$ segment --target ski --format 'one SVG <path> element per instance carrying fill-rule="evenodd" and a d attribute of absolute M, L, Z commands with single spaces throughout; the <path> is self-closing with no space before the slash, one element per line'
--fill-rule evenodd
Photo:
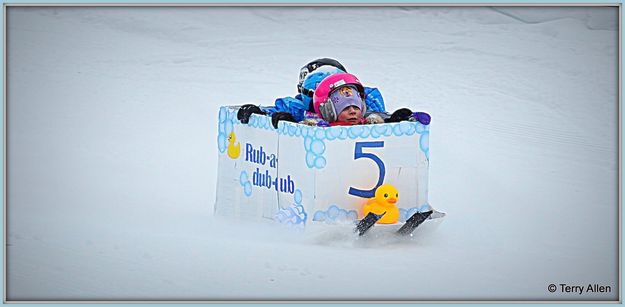
<path fill-rule="evenodd" d="M 398 234 L 403 235 L 409 235 L 421 224 L 429 217 L 432 215 L 433 211 L 431 209 L 430 211 L 422 212 L 417 212 L 407 219 L 404 225 L 398 230 L 397 231 Z"/>
<path fill-rule="evenodd" d="M 359 222 L 353 232 L 357 232 L 359 236 L 361 236 L 365 234 L 380 218 L 386 214 L 386 212 L 382 213 L 383 214 L 378 215 L 372 212 L 370 212 Z"/>

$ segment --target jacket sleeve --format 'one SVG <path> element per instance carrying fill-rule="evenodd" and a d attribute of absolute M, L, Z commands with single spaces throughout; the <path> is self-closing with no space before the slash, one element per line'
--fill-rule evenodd
<path fill-rule="evenodd" d="M 266 112 L 270 114 L 277 112 L 289 112 L 293 117 L 298 122 L 303 120 L 304 116 L 304 111 L 308 110 L 308 106 L 301 100 L 296 98 L 290 97 L 285 97 L 283 98 L 279 98 L 275 100 L 275 106 L 265 109 Z"/>
<path fill-rule="evenodd" d="M 371 88 L 365 87 L 365 92 L 366 96 L 365 100 L 368 110 L 368 111 L 375 112 L 385 112 L 385 107 L 383 98 L 380 92 L 377 88 Z"/>

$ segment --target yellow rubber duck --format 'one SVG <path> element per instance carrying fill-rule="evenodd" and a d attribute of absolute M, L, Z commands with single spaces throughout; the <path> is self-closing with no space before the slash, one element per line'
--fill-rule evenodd
<path fill-rule="evenodd" d="M 399 209 L 395 204 L 398 202 L 398 191 L 393 185 L 387 184 L 383 184 L 376 189 L 374 197 L 369 199 L 363 208 L 363 216 L 366 216 L 370 211 L 378 215 L 385 213 L 383 217 L 379 219 L 376 223 L 381 224 L 393 224 L 397 222 L 400 216 Z"/>
<path fill-rule="evenodd" d="M 240 142 L 235 145 L 236 137 L 233 131 L 228 136 L 228 141 L 229 143 L 227 149 L 228 156 L 233 159 L 237 159 L 239 157 L 240 153 Z"/>

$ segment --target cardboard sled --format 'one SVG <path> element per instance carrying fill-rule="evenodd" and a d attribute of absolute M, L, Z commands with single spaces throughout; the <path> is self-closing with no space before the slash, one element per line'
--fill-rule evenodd
<path fill-rule="evenodd" d="M 382 184 L 392 184 L 397 188 L 399 195 L 400 223 L 417 211 L 426 211 L 432 209 L 428 203 L 429 139 L 429 125 L 409 121 L 382 124 L 327 127 L 315 127 L 283 121 L 279 122 L 278 129 L 274 129 L 268 116 L 252 114 L 248 124 L 242 124 L 237 118 L 238 106 L 220 107 L 218 137 L 219 160 L 215 210 L 216 215 L 255 219 L 269 219 L 281 223 L 302 226 L 312 223 L 352 223 L 363 216 L 361 210 L 368 198 L 373 197 L 375 189 Z"/>

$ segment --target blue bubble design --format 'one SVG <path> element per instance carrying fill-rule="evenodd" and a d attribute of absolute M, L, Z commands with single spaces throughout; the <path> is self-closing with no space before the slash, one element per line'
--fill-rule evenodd
<path fill-rule="evenodd" d="M 253 128 L 257 128 L 267 130 L 273 130 L 273 127 L 271 123 L 271 119 L 269 116 L 256 114 L 252 114 L 250 117 L 247 125 Z M 241 124 L 239 120 L 237 118 L 237 120 L 233 122 L 236 123 Z M 236 114 L 234 114 L 233 118 L 236 118 Z"/>
<path fill-rule="evenodd" d="M 336 137 L 335 133 L 334 135 L 334 130 L 332 129 L 326 129 L 326 133 L 325 138 L 328 140 L 334 140 Z"/>
<path fill-rule="evenodd" d="M 393 134 L 396 136 L 401 136 L 402 134 L 401 128 L 400 124 L 395 124 L 392 129 Z"/>
<path fill-rule="evenodd" d="M 296 189 L 294 193 L 294 200 L 297 205 L 301 204 L 302 200 L 302 193 L 300 189 Z"/>
<path fill-rule="evenodd" d="M 289 125 L 288 128 L 289 137 L 290 136 L 295 136 L 297 129 L 297 127 L 293 125 Z"/>
<path fill-rule="evenodd" d="M 314 136 L 316 139 L 320 139 L 323 140 L 325 136 L 325 133 L 324 128 L 317 128 L 315 132 Z"/>
<path fill-rule="evenodd" d="M 338 139 L 343 140 L 345 140 L 347 138 L 348 134 L 348 132 L 346 128 L 344 127 L 339 127 L 339 130 Z"/>
<path fill-rule="evenodd" d="M 360 135 L 361 138 L 368 138 L 370 135 L 371 130 L 370 126 L 366 125 L 364 125 L 360 127 L 362 127 L 362 131 Z"/>
<path fill-rule="evenodd" d="M 301 135 L 304 137 L 308 137 L 310 132 L 310 127 L 308 126 L 305 126 L 301 127 Z"/>
<path fill-rule="evenodd" d="M 322 222 L 326 221 L 327 217 L 327 213 L 324 211 L 316 211 L 313 216 L 313 221 L 318 221 Z"/>
<path fill-rule="evenodd" d="M 249 180 L 248 173 L 247 175 L 246 171 L 241 171 L 239 180 L 240 184 L 243 188 L 243 191 L 246 196 L 249 197 L 252 195 L 252 186 Z"/>
<path fill-rule="evenodd" d="M 277 222 L 288 226 L 292 226 L 298 228 L 303 228 L 307 220 L 308 215 L 305 210 L 304 206 L 300 204 L 292 204 L 292 205 L 277 212 L 274 218 Z"/>
<path fill-rule="evenodd" d="M 240 184 L 243 185 L 247 182 L 249 181 L 248 176 L 246 172 L 247 171 L 242 171 L 240 175 Z"/>
<path fill-rule="evenodd" d="M 293 123 L 281 122 L 278 132 L 281 135 L 310 137 L 314 139 L 325 140 L 367 138 L 373 136 L 389 136 L 393 135 L 398 136 L 406 135 L 410 136 L 416 133 L 421 134 L 429 131 L 429 125 L 424 125 L 419 122 L 403 121 L 398 123 L 377 124 L 369 125 L 340 126 L 328 127 L 315 127 L 305 126 Z"/>
<path fill-rule="evenodd" d="M 252 194 L 252 187 L 250 182 L 246 182 L 243 187 L 244 187 L 244 194 L 248 197 L 250 197 Z"/>
<path fill-rule="evenodd" d="M 257 126 L 257 120 L 255 116 L 250 116 L 248 123 L 249 126 L 252 127 L 256 128 Z"/>
<path fill-rule="evenodd" d="M 350 127 L 349 132 L 348 130 L 348 135 L 350 139 L 355 139 L 359 137 L 362 132 L 362 126 L 353 126 L 355 127 Z"/>
<path fill-rule="evenodd" d="M 423 133 L 427 131 L 429 131 L 429 125 L 424 125 L 418 122 L 417 121 L 416 129 L 416 133 L 422 134 Z"/>
<path fill-rule="evenodd" d="M 316 160 L 315 161 L 315 167 L 319 169 L 323 169 L 326 165 L 327 162 L 325 158 L 321 156 L 317 156 Z"/>
<path fill-rule="evenodd" d="M 225 151 L 227 147 L 227 140 L 225 134 L 220 133 L 219 135 L 218 133 L 218 148 L 221 153 L 225 152 Z"/>
<path fill-rule="evenodd" d="M 420 134 L 420 147 L 429 161 L 429 125 L 424 125 L 419 122 L 414 122 L 406 121 L 395 123 L 368 125 L 343 126 L 325 127 L 313 127 L 282 121 L 279 125 L 277 131 L 279 135 L 290 136 L 300 136 L 304 137 L 304 147 L 306 154 L 305 158 L 307 167 L 321 169 L 327 165 L 327 160 L 323 156 L 326 149 L 325 141 L 330 141 L 350 139 L 370 138 L 379 138 L 383 136 L 398 136 Z"/>
<path fill-rule="evenodd" d="M 415 125 L 414 125 L 409 122 L 407 122 L 403 121 L 405 122 L 400 122 L 399 124 L 401 132 L 402 133 L 405 135 L 412 135 L 416 132 L 416 128 Z"/>
<path fill-rule="evenodd" d="M 315 154 L 309 151 L 307 151 L 306 156 L 306 163 L 308 167 L 308 168 L 312 168 L 315 166 L 315 162 L 316 158 Z"/>
<path fill-rule="evenodd" d="M 331 224 L 340 223 L 351 223 L 357 220 L 358 216 L 356 210 L 347 210 L 339 208 L 336 204 L 332 204 L 326 211 L 320 210 L 316 211 L 313 215 L 313 221 L 323 222 Z"/>
<path fill-rule="evenodd" d="M 218 149 L 222 154 L 226 152 L 227 146 L 227 137 L 234 129 L 234 123 L 241 123 L 236 118 L 235 112 L 226 107 L 221 107 L 219 111 L 219 125 L 217 141 L 218 145 Z"/>
<path fill-rule="evenodd" d="M 419 145 L 421 150 L 423 151 L 425 155 L 427 160 L 429 160 L 429 132 L 425 131 L 427 132 L 422 133 L 419 141 Z"/>
<path fill-rule="evenodd" d="M 219 111 L 219 118 L 221 123 L 223 118 L 224 119 L 225 119 L 227 115 L 227 108 L 225 107 L 221 107 Z"/>
<path fill-rule="evenodd" d="M 312 141 L 311 145 L 310 146 L 310 151 L 317 155 L 322 155 L 325 151 L 326 148 L 324 143 L 320 140 L 317 139 L 317 140 Z"/>
<path fill-rule="evenodd" d="M 372 130 L 376 132 L 372 132 L 372 134 L 374 133 L 380 135 L 385 135 L 385 134 L 389 127 L 388 125 L 375 125 Z"/>

